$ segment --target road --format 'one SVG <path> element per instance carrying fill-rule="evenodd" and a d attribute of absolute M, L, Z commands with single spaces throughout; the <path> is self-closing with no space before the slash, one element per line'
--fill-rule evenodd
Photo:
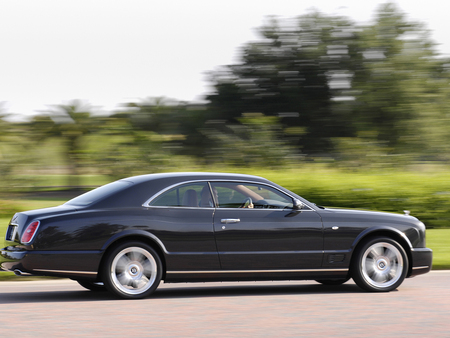
<path fill-rule="evenodd" d="M 85 290 L 71 280 L 50 280 L 27 282 L 0 282 L 0 334 L 4 337 L 65 337 L 82 336 L 113 337 L 117 336 L 138 337 L 306 337 L 314 336 L 353 337 L 450 337 L 450 271 L 433 271 L 429 274 L 405 280 L 398 290 L 388 293 L 364 293 L 351 281 L 341 286 L 323 286 L 312 281 L 282 282 L 175 284 L 162 284 L 151 298 L 139 300 L 118 300 L 106 292 L 96 293 Z"/>

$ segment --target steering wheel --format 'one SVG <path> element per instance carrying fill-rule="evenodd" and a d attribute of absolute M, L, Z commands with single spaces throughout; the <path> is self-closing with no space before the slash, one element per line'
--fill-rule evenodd
<path fill-rule="evenodd" d="M 243 202 L 239 208 L 248 208 L 250 204 L 251 206 L 253 203 L 252 199 L 249 197 L 247 197 Z"/>

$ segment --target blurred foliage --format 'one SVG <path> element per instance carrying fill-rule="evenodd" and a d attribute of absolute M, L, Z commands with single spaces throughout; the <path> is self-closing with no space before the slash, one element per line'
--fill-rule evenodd
<path fill-rule="evenodd" d="M 280 167 L 296 160 L 294 157 L 296 152 L 282 137 L 282 131 L 277 117 L 268 117 L 258 113 L 245 113 L 241 118 L 237 119 L 238 124 L 228 125 L 224 124 L 221 129 L 215 126 L 203 129 L 203 133 L 207 139 L 212 140 L 214 145 L 209 148 L 207 157 L 210 162 L 217 163 L 226 163 L 231 164 L 237 167 L 257 166 L 273 168 Z"/>
<path fill-rule="evenodd" d="M 274 18 L 265 26 L 260 29 L 261 41 L 250 43 L 242 49 L 242 63 L 228 66 L 211 75 L 216 92 L 208 97 L 211 109 L 216 117 L 230 123 L 238 121 L 244 113 L 259 112 L 267 116 L 278 116 L 283 128 L 290 128 L 290 132 L 286 132 L 285 137 L 301 153 L 326 153 L 332 149 L 330 138 L 352 136 L 352 129 L 346 116 L 342 116 L 333 109 L 333 98 L 335 94 L 330 82 L 347 73 L 349 64 L 348 49 L 353 43 L 354 36 L 351 32 L 352 25 L 346 19 L 322 16 L 318 12 L 295 19 L 280 22 Z"/>
<path fill-rule="evenodd" d="M 367 172 L 355 171 L 332 170 L 325 166 L 314 165 L 304 167 L 304 169 L 294 169 L 282 171 L 263 171 L 253 170 L 253 174 L 261 175 L 285 187 L 312 202 L 322 206 L 331 207 L 352 208 L 401 213 L 405 210 L 410 210 L 412 215 L 420 219 L 429 228 L 450 227 L 450 173 L 426 170 L 416 172 L 408 171 L 382 170 Z"/>
<path fill-rule="evenodd" d="M 450 165 L 450 61 L 436 54 L 429 33 L 422 24 L 408 21 L 392 2 L 380 6 L 371 25 L 357 25 L 346 17 L 328 16 L 315 12 L 292 19 L 269 18 L 259 31 L 261 39 L 246 44 L 242 49 L 239 62 L 209 73 L 213 91 L 202 105 L 159 97 L 132 102 L 109 115 L 100 115 L 86 102 L 77 100 L 51 106 L 26 123 L 14 123 L 2 118 L 6 110 L 0 111 L 0 188 L 3 195 L 37 186 L 65 186 L 94 185 L 132 175 L 169 171 L 204 170 L 258 172 L 318 203 L 330 206 L 356 207 L 397 212 L 408 208 L 433 227 L 448 226 L 448 191 L 446 174 L 411 176 L 415 168 L 424 166 L 446 168 Z M 98 183 L 84 180 L 89 175 L 101 178 Z M 46 174 L 51 182 L 41 180 Z M 314 175 L 306 173 L 312 166 Z"/>
<path fill-rule="evenodd" d="M 50 106 L 48 110 L 44 111 L 39 115 L 35 116 L 29 125 L 33 139 L 40 142 L 49 138 L 59 139 L 64 149 L 61 154 L 65 157 L 67 167 L 69 168 L 69 173 L 67 186 L 78 186 L 79 167 L 81 163 L 81 158 L 84 147 L 82 142 L 85 135 L 95 132 L 100 126 L 92 116 L 92 109 L 88 103 L 77 100 L 74 100 L 68 103 Z"/>

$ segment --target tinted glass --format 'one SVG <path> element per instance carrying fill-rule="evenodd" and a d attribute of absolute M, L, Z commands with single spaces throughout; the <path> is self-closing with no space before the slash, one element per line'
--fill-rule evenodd
<path fill-rule="evenodd" d="M 212 182 L 211 185 L 215 194 L 217 193 L 218 207 L 221 208 L 255 208 L 286 209 L 284 208 L 293 209 L 293 202 L 292 198 L 277 190 L 268 186 L 264 185 L 244 183 L 234 182 Z"/>
<path fill-rule="evenodd" d="M 181 207 L 214 207 L 209 187 L 206 182 L 192 183 L 179 186 L 171 189 L 152 200 L 149 205 L 152 206 Z"/>
<path fill-rule="evenodd" d="M 118 192 L 133 184 L 133 183 L 125 181 L 116 181 L 111 183 L 110 183 L 90 191 L 79 196 L 65 203 L 66 204 L 71 205 L 82 206 L 86 206 Z"/>

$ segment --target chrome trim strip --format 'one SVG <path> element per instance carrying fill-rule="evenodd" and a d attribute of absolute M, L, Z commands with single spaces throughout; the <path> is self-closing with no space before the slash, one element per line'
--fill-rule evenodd
<path fill-rule="evenodd" d="M 60 270 L 56 270 L 38 269 L 33 269 L 33 271 L 45 272 L 60 273 L 77 274 L 89 274 L 96 275 L 97 273 L 98 272 L 84 271 L 76 271 Z"/>
<path fill-rule="evenodd" d="M 18 226 L 13 226 L 11 237 L 11 239 L 9 240 L 14 241 L 18 233 L 18 230 L 19 226 L 17 225 Z"/>
<path fill-rule="evenodd" d="M 219 255 L 262 255 L 267 254 L 271 255 L 284 254 L 321 254 L 325 253 L 321 250 L 311 250 L 307 251 L 218 251 Z M 213 254 L 215 253 L 214 251 Z"/>
<path fill-rule="evenodd" d="M 11 242 L 13 242 L 18 232 L 18 225 L 12 224 L 10 224 L 7 229 L 5 236 L 5 240 Z"/>
<path fill-rule="evenodd" d="M 144 207 L 157 207 L 155 206 L 151 206 L 149 205 L 151 201 L 167 191 L 175 187 L 180 186 L 185 184 L 194 183 L 203 182 L 207 184 L 208 180 L 191 180 L 189 181 L 185 181 L 177 183 L 163 189 L 152 196 L 145 202 L 141 205 Z M 188 207 L 175 207 L 163 206 L 166 208 L 186 208 Z M 189 208 L 193 208 L 198 209 L 195 207 L 189 207 Z M 209 208 L 208 208 L 206 209 L 211 209 Z"/>
<path fill-rule="evenodd" d="M 201 209 L 206 210 L 210 210 L 212 211 L 216 208 L 212 207 L 195 207 L 177 206 L 158 206 L 142 205 L 143 207 L 148 208 L 163 208 L 168 209 L 172 208 L 183 209 L 192 209 L 197 210 Z M 274 210 L 276 210 L 275 208 Z"/>
<path fill-rule="evenodd" d="M 428 266 L 421 266 L 419 267 L 413 267 L 412 270 L 424 269 L 428 269 L 430 267 Z"/>
<path fill-rule="evenodd" d="M 350 270 L 347 268 L 343 268 L 339 269 L 299 269 L 277 270 L 227 270 L 195 271 L 167 271 L 166 274 L 210 274 L 231 273 L 284 273 L 295 272 L 293 273 L 302 272 L 344 272 Z"/>
<path fill-rule="evenodd" d="M 221 219 L 221 223 L 224 224 L 228 224 L 239 223 L 240 221 L 240 219 Z"/>
<path fill-rule="evenodd" d="M 293 199 L 297 199 L 297 198 L 287 193 L 272 185 L 266 183 L 260 182 L 251 181 L 234 179 L 233 180 L 227 179 L 205 179 L 201 180 L 193 180 L 180 182 L 172 185 L 162 190 L 155 194 L 141 205 L 148 208 L 155 207 L 161 208 L 160 206 L 150 206 L 151 201 L 165 192 L 171 189 L 181 185 L 193 183 L 203 182 L 208 184 L 211 182 L 229 182 L 242 183 L 257 184 L 267 186 L 278 191 L 283 194 L 288 196 Z M 207 208 L 203 207 L 180 207 L 162 206 L 162 208 L 184 208 L 199 209 L 199 208 L 206 209 L 212 209 L 217 207 L 211 207 Z M 298 211 L 316 211 L 312 207 L 302 201 L 308 209 L 303 209 Z M 219 208 L 217 209 L 229 209 L 233 210 L 237 208 Z M 274 211 L 278 210 L 282 211 L 285 209 L 269 209 Z M 260 210 L 258 209 L 251 209 L 254 210 Z"/>

